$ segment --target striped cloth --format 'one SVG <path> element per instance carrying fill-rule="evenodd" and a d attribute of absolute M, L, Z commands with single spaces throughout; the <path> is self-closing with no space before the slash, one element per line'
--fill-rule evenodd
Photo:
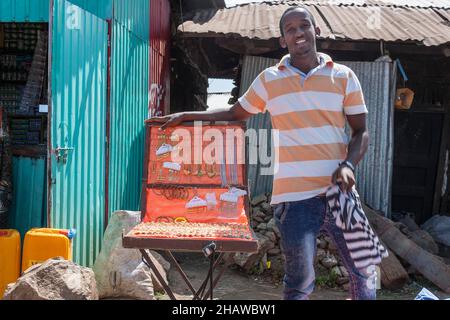
<path fill-rule="evenodd" d="M 383 258 L 387 257 L 388 253 L 381 243 L 371 227 L 367 218 L 362 208 L 358 193 L 354 187 L 350 193 L 342 192 L 338 186 L 333 186 L 328 189 L 326 195 L 328 207 L 336 221 L 336 225 L 343 230 L 343 234 L 348 249 L 357 269 L 359 269 L 374 265 L 380 264 Z"/>
<path fill-rule="evenodd" d="M 289 64 L 289 55 L 283 57 L 278 65 L 266 69 L 256 78 L 248 90 L 239 100 L 240 105 L 248 112 L 254 114 L 268 111 L 271 116 L 273 129 L 279 130 L 279 139 L 274 139 L 275 163 L 275 168 L 272 198 L 272 204 L 303 200 L 325 193 L 330 184 L 331 176 L 341 162 L 346 158 L 348 141 L 348 137 L 345 132 L 346 115 L 353 115 L 367 113 L 362 91 L 359 81 L 351 69 L 343 65 L 336 63 L 327 54 L 319 53 L 320 65 L 312 70 L 306 75 Z"/>

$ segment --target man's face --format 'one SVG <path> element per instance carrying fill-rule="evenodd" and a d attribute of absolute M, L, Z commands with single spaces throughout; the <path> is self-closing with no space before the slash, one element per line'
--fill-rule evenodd
<path fill-rule="evenodd" d="M 280 43 L 283 48 L 287 47 L 290 54 L 300 57 L 306 57 L 316 53 L 316 35 L 320 35 L 320 30 L 318 27 L 314 27 L 310 16 L 304 9 L 298 8 L 288 13 L 283 20 L 283 27 L 284 35 L 280 39 Z"/>

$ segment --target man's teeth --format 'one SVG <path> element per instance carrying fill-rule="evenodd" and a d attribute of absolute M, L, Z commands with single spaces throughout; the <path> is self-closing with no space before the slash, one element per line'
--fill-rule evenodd
<path fill-rule="evenodd" d="M 304 40 L 300 40 L 295 43 L 297 44 L 303 43 L 306 41 Z"/>

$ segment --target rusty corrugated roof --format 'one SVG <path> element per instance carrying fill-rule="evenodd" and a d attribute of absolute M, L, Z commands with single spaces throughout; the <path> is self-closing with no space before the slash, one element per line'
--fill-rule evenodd
<path fill-rule="evenodd" d="M 219 10 L 200 10 L 187 16 L 185 22 L 178 28 L 186 36 L 236 36 L 254 39 L 266 40 L 279 37 L 279 19 L 288 6 L 301 2 L 312 12 L 321 31 L 321 38 L 334 39 L 362 40 L 413 41 L 429 46 L 445 44 L 450 42 L 450 1 L 436 0 L 409 0 L 409 6 L 392 5 L 393 0 L 364 0 L 365 5 L 359 5 L 359 0 L 348 1 L 344 0 L 310 0 L 306 1 L 291 1 L 252 3 Z M 406 0 L 400 0 L 399 3 L 406 3 Z"/>

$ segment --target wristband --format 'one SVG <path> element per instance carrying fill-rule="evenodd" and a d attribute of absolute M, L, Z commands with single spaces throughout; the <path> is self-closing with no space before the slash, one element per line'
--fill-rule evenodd
<path fill-rule="evenodd" d="M 339 167 L 344 166 L 348 167 L 349 168 L 354 172 L 355 172 L 355 168 L 353 164 L 351 162 L 346 160 L 346 161 L 341 162 L 339 165 Z"/>

